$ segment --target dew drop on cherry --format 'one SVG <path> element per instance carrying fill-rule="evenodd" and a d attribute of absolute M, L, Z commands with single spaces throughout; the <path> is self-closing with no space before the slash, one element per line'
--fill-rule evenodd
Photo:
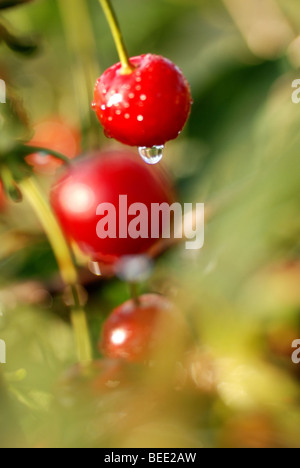
<path fill-rule="evenodd" d="M 158 146 L 154 146 L 150 148 L 146 147 L 139 147 L 139 153 L 142 158 L 146 163 L 150 165 L 154 165 L 158 163 L 162 160 L 163 156 L 164 147 L 165 146 L 162 145 Z"/>

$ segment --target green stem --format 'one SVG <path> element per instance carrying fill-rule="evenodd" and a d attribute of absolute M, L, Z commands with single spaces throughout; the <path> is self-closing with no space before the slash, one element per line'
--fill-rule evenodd
<path fill-rule="evenodd" d="M 63 154 L 53 150 L 42 147 L 41 147 L 25 145 L 19 149 L 17 150 L 25 156 L 29 155 L 33 153 L 43 153 L 51 155 L 57 159 L 58 159 L 69 165 L 70 163 L 71 165 L 71 160 Z"/>
<path fill-rule="evenodd" d="M 91 103 L 93 99 L 93 91 L 96 79 L 100 74 L 100 70 L 98 65 L 96 44 L 87 0 L 72 0 L 72 6 L 69 1 L 63 0 L 58 0 L 58 4 L 61 18 L 71 58 L 71 70 L 75 93 L 75 100 L 77 104 L 78 112 L 78 120 L 82 128 L 83 144 L 83 148 L 99 147 L 99 129 L 96 120 L 91 118 Z"/>
<path fill-rule="evenodd" d="M 134 282 L 130 282 L 129 284 L 131 299 L 136 303 L 134 304 L 139 305 L 139 292 L 138 283 Z"/>
<path fill-rule="evenodd" d="M 22 195 L 17 186 L 14 180 L 10 171 L 6 166 L 2 166 L 0 170 L 0 174 L 2 183 L 4 187 L 4 189 L 7 195 L 12 201 L 17 203 L 22 201 Z"/>
<path fill-rule="evenodd" d="M 128 53 L 125 44 L 118 21 L 110 0 L 99 0 L 101 6 L 103 10 L 111 30 L 112 35 L 116 46 L 117 50 L 122 66 L 121 74 L 131 74 L 134 68 L 130 62 Z"/>
<path fill-rule="evenodd" d="M 28 178 L 18 183 L 22 192 L 32 207 L 39 219 L 47 235 L 57 261 L 60 270 L 61 276 L 65 284 L 70 286 L 72 291 L 74 304 L 71 308 L 71 320 L 73 325 L 78 353 L 79 362 L 84 364 L 89 363 L 92 359 L 92 354 L 88 328 L 86 316 L 84 310 L 80 305 L 80 301 L 77 294 L 76 287 L 78 283 L 78 274 L 73 262 L 72 256 L 68 245 L 56 220 L 46 200 L 40 191 L 38 186 L 33 178 Z"/>

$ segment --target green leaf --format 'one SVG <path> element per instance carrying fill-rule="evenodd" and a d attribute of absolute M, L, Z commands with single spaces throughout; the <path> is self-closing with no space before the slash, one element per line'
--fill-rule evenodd
<path fill-rule="evenodd" d="M 33 0 L 0 0 L 0 9 L 5 9 L 18 6 L 31 2 Z"/>
<path fill-rule="evenodd" d="M 28 55 L 32 54 L 36 52 L 38 48 L 37 43 L 30 37 L 23 37 L 25 36 L 20 37 L 10 30 L 9 30 L 7 26 L 3 24 L 0 24 L 0 42 L 2 41 L 12 50 L 16 52 Z"/>

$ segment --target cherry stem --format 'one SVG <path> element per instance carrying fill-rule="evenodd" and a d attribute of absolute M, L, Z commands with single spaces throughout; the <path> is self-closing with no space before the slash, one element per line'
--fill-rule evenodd
<path fill-rule="evenodd" d="M 5 166 L 3 166 L 0 171 L 1 178 L 2 184 L 3 182 L 4 189 L 7 195 L 12 201 L 17 203 L 22 201 L 22 195 L 16 184 L 14 179 L 9 169 Z"/>
<path fill-rule="evenodd" d="M 78 283 L 78 276 L 68 244 L 54 215 L 53 214 L 47 201 L 41 192 L 34 178 L 32 177 L 23 180 L 17 184 L 35 212 L 41 223 L 51 245 L 60 270 L 61 276 L 65 284 L 69 286 L 73 297 L 73 304 L 70 308 L 71 312 L 71 319 L 75 335 L 79 363 L 86 365 L 92 361 L 92 353 L 90 340 L 87 321 L 84 309 L 80 304 L 80 300 L 78 296 L 76 286 Z"/>
<path fill-rule="evenodd" d="M 121 31 L 118 20 L 113 8 L 110 0 L 99 0 L 101 6 L 103 10 L 111 30 L 112 35 L 115 43 L 120 60 L 122 65 L 121 74 L 131 74 L 134 69 L 134 67 L 130 62 L 128 53 L 125 44 Z"/>
<path fill-rule="evenodd" d="M 139 303 L 139 296 L 138 287 L 138 283 L 134 282 L 130 282 L 129 285 L 131 298 L 135 303 L 137 306 Z"/>

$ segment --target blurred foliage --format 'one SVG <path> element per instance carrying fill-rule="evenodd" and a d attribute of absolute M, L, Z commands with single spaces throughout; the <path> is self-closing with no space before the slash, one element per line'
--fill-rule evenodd
<path fill-rule="evenodd" d="M 187 251 L 180 245 L 158 258 L 153 278 L 141 288 L 168 295 L 180 307 L 193 333 L 193 344 L 188 352 L 168 356 L 168 345 L 159 365 L 126 368 L 103 371 L 104 380 L 91 390 L 92 375 L 78 381 L 76 372 L 62 384 L 61 376 L 75 361 L 73 338 L 66 308 L 61 304 L 62 289 L 53 256 L 40 228 L 26 203 L 7 207 L 0 219 L 0 296 L 1 300 L 0 337 L 7 343 L 7 365 L 1 365 L 0 446 L 79 447 L 300 447 L 299 427 L 300 419 L 299 390 L 300 368 L 291 362 L 291 342 L 300 336 L 300 223 L 299 218 L 300 188 L 300 107 L 291 102 L 291 82 L 300 76 L 300 54 L 292 44 L 300 33 L 300 12 L 298 0 L 253 2 L 244 0 L 236 11 L 236 1 L 178 0 L 114 0 L 130 54 L 135 55 L 149 51 L 167 56 L 182 68 L 191 84 L 194 104 L 189 123 L 179 139 L 166 145 L 165 163 L 175 178 L 182 202 L 205 202 L 210 214 L 206 227 L 206 244 L 200 252 Z M 83 129 L 84 151 L 108 144 L 89 108 L 98 65 L 103 70 L 117 60 L 116 50 L 97 0 L 84 1 L 89 10 L 89 25 L 81 17 L 82 0 L 37 0 L 32 2 L 0 1 L 0 9 L 26 2 L 22 7 L 2 10 L 6 21 L 25 35 L 40 37 L 38 53 L 31 57 L 14 54 L 1 43 L 0 74 L 26 110 L 22 118 L 17 117 L 9 104 L 0 106 L 0 153 L 30 130 L 32 123 L 57 114 Z M 129 297 L 126 285 L 116 280 L 93 278 L 83 266 L 81 275 L 89 294 L 88 311 L 95 356 L 101 358 L 96 346 L 103 321 L 110 311 Z M 52 180 L 40 178 L 46 193 Z M 276 18 L 275 24 L 265 13 L 270 10 Z M 69 29 L 75 28 L 79 40 L 74 39 Z M 265 36 L 261 36 L 260 23 L 264 24 Z M 276 50 L 271 46 L 276 38 Z"/>

